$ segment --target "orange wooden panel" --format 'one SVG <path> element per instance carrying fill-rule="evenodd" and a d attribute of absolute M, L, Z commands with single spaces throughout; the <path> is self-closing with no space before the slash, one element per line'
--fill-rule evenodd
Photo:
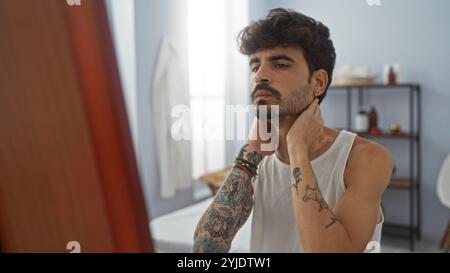
<path fill-rule="evenodd" d="M 134 156 L 110 33 L 103 0 L 82 1 L 82 7 L 68 6 L 65 1 L 55 0 L 36 1 L 18 0 L 0 0 L 0 32 L 2 36 L 0 48 L 0 246 L 3 252 L 66 252 L 67 241 L 80 241 L 82 252 L 148 252 L 153 250 L 145 207 Z"/>

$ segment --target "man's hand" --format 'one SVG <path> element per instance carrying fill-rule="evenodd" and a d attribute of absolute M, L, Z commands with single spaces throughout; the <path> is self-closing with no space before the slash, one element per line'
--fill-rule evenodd
<path fill-rule="evenodd" d="M 248 138 L 246 142 L 248 145 L 248 150 L 252 150 L 264 156 L 268 156 L 273 154 L 276 150 L 278 145 L 278 129 L 276 126 L 272 126 L 270 134 L 270 138 L 267 140 L 268 136 L 261 136 L 261 132 L 267 131 L 267 125 L 263 129 L 263 122 L 266 122 L 255 117 L 253 121 L 250 129 Z"/>
<path fill-rule="evenodd" d="M 301 151 L 309 153 L 312 145 L 321 138 L 324 134 L 324 125 L 318 101 L 316 98 L 308 107 L 295 121 L 292 125 L 288 132 L 286 139 L 289 153 L 294 152 Z"/>

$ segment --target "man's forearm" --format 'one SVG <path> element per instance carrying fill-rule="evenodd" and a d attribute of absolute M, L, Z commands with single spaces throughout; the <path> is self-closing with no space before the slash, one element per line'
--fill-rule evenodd
<path fill-rule="evenodd" d="M 253 192 L 251 182 L 252 177 L 240 168 L 233 167 L 228 177 L 216 195 L 212 203 L 203 215 L 198 224 L 194 236 L 194 252 L 228 252 L 231 246 L 231 242 L 239 229 L 245 222 L 250 214 L 253 203 Z M 250 149 L 248 144 L 241 149 L 238 157 L 246 160 L 257 166 L 263 158 L 260 154 L 255 151 Z"/>
<path fill-rule="evenodd" d="M 338 252 L 350 251 L 354 251 L 351 246 L 351 241 L 347 231 L 337 218 L 326 202 L 319 188 L 307 153 L 301 149 L 291 154 L 290 155 L 292 193 L 295 216 L 299 232 L 300 232 L 303 245 L 306 252 L 319 252 L 323 251 L 327 252 L 340 251 Z"/>

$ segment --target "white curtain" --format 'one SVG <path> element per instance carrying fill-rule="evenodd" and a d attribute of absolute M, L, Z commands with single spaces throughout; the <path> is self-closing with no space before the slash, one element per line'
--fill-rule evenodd
<path fill-rule="evenodd" d="M 182 80 L 182 75 L 180 54 L 171 38 L 165 36 L 162 40 L 158 55 L 153 82 L 152 95 L 153 120 L 157 152 L 157 163 L 159 171 L 161 190 L 161 196 L 164 198 L 169 198 L 174 196 L 176 191 L 188 188 L 192 185 L 190 157 L 190 142 L 185 139 L 190 139 L 190 127 L 189 116 L 186 114 L 180 118 L 184 118 L 183 125 L 178 129 L 186 131 L 178 131 L 176 136 L 173 133 L 173 125 L 176 124 L 172 115 L 172 111 L 182 105 L 189 106 L 189 93 L 188 84 Z"/>
<path fill-rule="evenodd" d="M 225 104 L 247 104 L 249 92 L 248 87 L 248 65 L 247 58 L 238 52 L 236 44 L 236 37 L 238 33 L 248 22 L 248 0 L 189 0 L 189 59 L 190 89 L 192 112 L 193 135 L 192 150 L 192 171 L 194 179 L 206 173 L 224 168 L 227 163 L 226 156 L 227 150 L 225 138 Z M 227 142 L 232 145 L 236 142 Z"/>
<path fill-rule="evenodd" d="M 226 85 L 225 90 L 227 90 L 225 99 L 226 105 L 248 105 L 250 102 L 250 72 L 248 62 L 248 57 L 243 55 L 238 51 L 236 38 L 238 34 L 243 28 L 249 24 L 249 0 L 228 0 L 226 9 L 228 21 L 227 24 L 227 36 L 230 37 L 227 41 L 226 54 L 226 76 L 225 81 Z M 230 163 L 237 155 L 238 152 L 245 142 L 242 140 L 227 141 L 226 154 L 227 152 L 226 162 Z M 239 123 L 245 122 L 245 121 L 236 117 L 235 126 L 239 128 Z M 248 130 L 249 122 L 246 122 L 247 127 L 245 134 Z M 247 117 L 246 121 L 250 121 L 252 117 Z M 234 130 L 237 138 L 238 131 Z"/>

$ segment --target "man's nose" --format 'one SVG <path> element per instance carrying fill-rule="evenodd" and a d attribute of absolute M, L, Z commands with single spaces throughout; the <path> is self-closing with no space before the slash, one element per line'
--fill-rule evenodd
<path fill-rule="evenodd" d="M 266 69 L 265 69 L 261 66 L 257 72 L 256 71 L 255 77 L 255 81 L 256 83 L 260 83 L 264 82 L 264 83 L 268 84 L 272 83 L 272 78 Z"/>

